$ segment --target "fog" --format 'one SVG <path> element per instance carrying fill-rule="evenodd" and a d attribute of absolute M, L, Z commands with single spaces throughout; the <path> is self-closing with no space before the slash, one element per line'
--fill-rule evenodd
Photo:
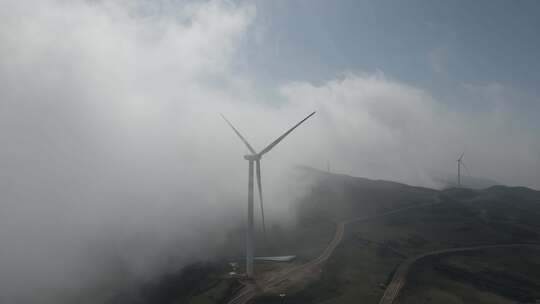
<path fill-rule="evenodd" d="M 298 192 L 290 192 L 296 182 L 284 179 L 291 167 L 300 164 L 324 169 L 328 160 L 334 172 L 436 187 L 429 173 L 435 170 L 454 172 L 455 160 L 463 150 L 473 175 L 488 177 L 504 183 L 540 188 L 540 147 L 536 134 L 519 124 L 519 117 L 502 98 L 480 111 L 468 114 L 449 107 L 426 91 L 379 72 L 346 71 L 323 83 L 295 82 L 271 87 L 239 67 L 246 62 L 244 54 L 263 38 L 254 29 L 258 23 L 256 6 L 225 2 L 76 1 L 26 1 L 4 0 L 0 5 L 0 190 L 0 303 L 21 299 L 38 303 L 57 303 L 70 295 L 132 279 L 145 280 L 195 258 L 213 258 L 213 249 L 225 245 L 228 230 L 235 228 L 244 220 L 247 164 L 242 157 L 247 151 L 218 114 L 225 113 L 258 151 L 314 109 L 318 113 L 264 157 L 262 168 L 269 221 L 292 221 L 291 207 Z M 469 88 L 471 100 L 494 93 L 492 86 Z"/>

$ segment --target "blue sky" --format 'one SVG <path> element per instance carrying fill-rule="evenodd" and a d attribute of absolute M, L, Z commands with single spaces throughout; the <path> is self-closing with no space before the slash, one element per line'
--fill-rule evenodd
<path fill-rule="evenodd" d="M 406 83 L 428 89 L 435 95 L 451 101 L 460 95 L 463 84 L 484 85 L 496 83 L 520 92 L 525 101 L 517 106 L 524 107 L 537 105 L 540 91 L 537 85 L 540 79 L 540 36 L 537 31 L 540 27 L 540 1 L 351 1 L 258 1 L 257 6 L 257 22 L 263 32 L 264 44 L 249 53 L 249 63 L 262 79 L 278 82 L 305 80 L 318 82 L 333 78 L 338 74 L 346 70 L 372 72 L 379 70 Z"/>

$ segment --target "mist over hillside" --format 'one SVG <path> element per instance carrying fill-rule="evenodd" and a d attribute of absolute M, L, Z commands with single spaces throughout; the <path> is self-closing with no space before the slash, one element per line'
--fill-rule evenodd
<path fill-rule="evenodd" d="M 468 188 L 479 189 L 484 189 L 493 186 L 497 185 L 501 185 L 501 183 L 488 178 L 472 176 L 468 174 L 463 174 L 461 177 L 461 181 L 463 186 Z M 432 172 L 431 175 L 434 182 L 435 188 L 442 189 L 449 188 L 458 187 L 457 180 L 457 173 L 452 174 L 443 172 Z"/>
<path fill-rule="evenodd" d="M 213 260 L 225 255 L 238 255 L 245 229 L 247 175 L 246 148 L 220 117 L 220 112 L 231 120 L 258 152 L 309 112 L 318 113 L 261 160 L 268 227 L 292 228 L 298 224 L 297 206 L 319 187 L 311 188 L 317 179 L 299 176 L 290 169 L 298 164 L 323 169 L 329 164 L 332 172 L 409 184 L 415 189 L 396 184 L 371 182 L 351 192 L 338 182 L 325 185 L 335 196 L 348 202 L 347 209 L 335 210 L 321 201 L 325 191 L 316 203 L 336 217 L 359 211 L 374 212 L 409 202 L 418 192 L 422 201 L 441 184 L 430 171 L 453 172 L 456 157 L 465 150 L 475 176 L 484 176 L 506 185 L 540 188 L 540 149 L 534 113 L 536 98 L 524 88 L 494 79 L 474 79 L 457 72 L 451 81 L 443 77 L 448 70 L 437 40 L 421 53 L 411 49 L 400 61 L 428 69 L 449 85 L 442 91 L 395 69 L 397 57 L 383 60 L 354 53 L 355 44 L 383 56 L 387 50 L 405 50 L 402 33 L 367 34 L 359 30 L 408 29 L 383 20 L 415 21 L 419 18 L 383 18 L 335 17 L 337 11 L 363 13 L 372 11 L 359 8 L 347 10 L 345 4 L 304 3 L 227 1 L 125 0 L 33 0 L 27 1 L 3 0 L 0 9 L 0 302 L 49 303 L 98 303 L 119 289 L 128 288 L 200 260 Z M 371 187 L 389 190 L 388 194 L 376 193 L 378 203 L 357 207 L 352 201 L 368 199 Z M 342 27 L 340 20 L 379 22 L 366 26 L 358 24 Z M 305 258 L 320 248 L 312 246 Z M 366 57 L 370 64 L 354 61 Z M 425 57 L 410 61 L 416 53 Z"/>
<path fill-rule="evenodd" d="M 378 303 L 383 291 L 379 286 L 389 280 L 397 267 L 405 258 L 432 251 L 471 246 L 524 243 L 529 244 L 540 244 L 540 228 L 537 223 L 540 212 L 540 192 L 524 187 L 493 186 L 486 189 L 452 188 L 441 190 L 412 186 L 391 181 L 375 180 L 331 173 L 306 167 L 298 167 L 291 177 L 308 182 L 294 209 L 296 219 L 293 224 L 269 229 L 268 239 L 263 238 L 262 231 L 258 229 L 256 253 L 260 255 L 296 254 L 295 266 L 306 264 L 318 257 L 333 237 L 336 223 L 366 218 L 371 220 L 351 222 L 335 253 L 315 277 L 307 278 L 305 283 L 290 286 L 287 290 L 288 302 L 315 303 L 325 301 L 352 303 L 361 299 L 368 303 Z M 228 302 L 243 286 L 228 275 L 230 261 L 243 263 L 242 242 L 234 241 L 244 235 L 235 235 L 226 247 L 236 247 L 238 252 L 222 251 L 221 257 L 209 263 L 195 263 L 183 269 L 179 269 L 132 287 L 128 293 L 116 295 L 114 303 L 130 303 L 136 300 L 142 303 L 173 303 L 180 300 L 190 304 L 205 300 L 209 303 Z M 468 254 L 473 258 L 482 254 L 486 260 L 477 271 L 455 262 L 444 268 L 435 263 L 434 269 L 468 286 L 467 293 L 479 285 L 485 293 L 485 300 L 501 296 L 516 300 L 529 300 L 538 295 L 535 278 L 540 272 L 531 256 L 535 251 L 520 249 L 501 249 L 491 255 L 489 250 Z M 283 300 L 278 296 L 280 289 L 260 294 L 252 303 L 279 303 Z M 520 258 L 526 259 L 529 268 L 518 273 L 512 269 Z M 415 292 L 417 286 L 413 285 L 406 293 L 408 297 L 424 296 Z M 255 265 L 261 272 L 274 266 L 262 262 Z M 488 266 L 498 272 L 499 276 L 491 276 L 485 271 Z M 519 257 L 512 257 L 511 250 L 517 250 Z M 523 285 L 511 292 L 507 287 Z M 506 268 L 496 267 L 500 261 Z M 456 291 L 446 286 L 448 293 Z M 175 288 L 181 285 L 189 288 Z"/>

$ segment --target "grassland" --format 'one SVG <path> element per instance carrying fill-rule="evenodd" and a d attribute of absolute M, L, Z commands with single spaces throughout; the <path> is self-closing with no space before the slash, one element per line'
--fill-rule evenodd
<path fill-rule="evenodd" d="M 434 204 L 381 218 L 348 225 L 346 237 L 325 266 L 320 279 L 300 290 L 290 290 L 284 303 L 378 303 L 384 288 L 396 268 L 405 258 L 435 250 L 469 246 L 508 243 L 540 243 L 540 196 L 538 192 L 523 188 L 494 187 L 481 191 L 462 189 L 438 191 L 386 182 L 378 182 L 342 176 L 334 178 L 323 177 L 322 183 L 304 203 L 304 214 L 337 220 L 380 213 L 398 208 L 429 203 Z M 409 289 L 403 299 L 411 303 L 476 303 L 481 299 L 486 303 L 506 303 L 534 298 L 536 294 L 530 292 L 531 288 L 517 296 L 504 290 L 514 290 L 519 282 L 515 273 L 520 272 L 532 285 L 540 282 L 536 274 L 540 270 L 533 253 L 526 254 L 528 249 L 521 250 L 524 254 L 516 260 L 527 260 L 527 267 L 519 268 L 512 262 L 511 255 L 514 250 L 499 249 L 500 259 L 488 258 L 483 266 L 483 276 L 474 283 L 462 280 L 464 276 L 444 274 L 437 272 L 423 272 L 415 286 L 428 286 L 420 291 Z M 255 303 L 281 303 L 281 298 L 271 295 L 258 299 Z M 492 279 L 494 288 L 487 289 L 478 284 L 479 280 L 489 281 L 490 276 L 499 278 L 507 276 L 506 280 Z M 433 286 L 423 283 L 431 281 L 443 283 Z"/>
<path fill-rule="evenodd" d="M 297 254 L 299 259 L 294 263 L 301 263 L 317 257 L 332 237 L 336 222 L 359 217 L 363 218 L 410 206 L 422 206 L 386 216 L 347 224 L 344 239 L 329 260 L 325 263 L 318 280 L 287 290 L 285 299 L 276 294 L 264 295 L 252 301 L 257 304 L 306 303 L 377 303 L 397 266 L 408 257 L 436 250 L 470 246 L 510 243 L 540 243 L 540 192 L 524 188 L 494 187 L 484 190 L 453 189 L 442 191 L 393 183 L 311 171 L 305 172 L 316 180 L 311 190 L 298 204 L 298 220 L 294 226 L 269 228 L 269 241 L 257 251 L 279 255 Z M 528 249 L 492 249 L 466 254 L 454 254 L 420 260 L 412 269 L 411 279 L 399 300 L 405 303 L 509 303 L 517 301 L 531 301 L 540 297 L 540 262 L 537 257 L 539 252 Z M 141 293 L 148 301 L 139 303 L 163 303 L 224 304 L 239 286 L 237 281 L 224 279 L 228 270 L 224 261 L 218 266 L 199 264 L 198 268 L 184 270 L 153 283 Z M 243 248 L 238 246 L 225 260 L 242 257 Z M 229 244 L 241 244 L 241 240 L 233 240 Z"/>
<path fill-rule="evenodd" d="M 409 278 L 409 282 L 403 291 L 399 303 L 512 303 L 533 303 L 540 299 L 540 250 L 517 248 L 500 248 L 473 252 L 454 254 L 446 256 L 438 256 L 429 258 L 414 266 Z"/>

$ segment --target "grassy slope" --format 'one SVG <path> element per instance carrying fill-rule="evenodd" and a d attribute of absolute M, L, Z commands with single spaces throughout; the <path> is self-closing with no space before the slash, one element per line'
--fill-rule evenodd
<path fill-rule="evenodd" d="M 108 304 L 131 304 L 135 303 L 140 304 L 178 304 L 182 303 L 199 304 L 215 304 L 222 303 L 236 291 L 240 287 L 237 281 L 230 279 L 224 279 L 224 274 L 227 272 L 226 263 L 222 262 L 202 262 L 190 264 L 182 269 L 162 276 L 153 281 L 145 283 L 132 292 L 124 294 L 119 294 L 109 301 Z"/>
<path fill-rule="evenodd" d="M 397 208 L 430 202 L 441 204 L 408 211 L 369 222 L 348 225 L 347 234 L 342 243 L 325 267 L 320 280 L 299 291 L 293 291 L 287 298 L 287 303 L 377 303 L 384 290 L 379 286 L 387 282 L 396 266 L 406 257 L 438 249 L 484 244 L 519 242 L 540 242 L 540 193 L 524 188 L 493 187 L 482 191 L 459 189 L 441 191 L 407 186 L 395 183 L 369 180 L 344 176 L 320 174 L 319 182 L 302 204 L 301 214 L 308 214 L 313 217 L 336 220 L 375 214 Z M 483 291 L 467 282 L 447 280 L 451 287 L 445 290 L 431 289 L 427 291 L 435 303 L 441 302 L 456 303 L 453 299 L 459 299 L 460 291 L 475 290 L 477 298 L 483 298 L 488 302 L 507 301 L 495 290 Z M 256 303 L 280 303 L 278 298 L 267 297 Z M 511 282 L 505 282 L 500 288 L 513 288 Z M 536 271 L 533 266 L 523 271 Z M 512 265 L 508 263 L 509 271 Z"/>
<path fill-rule="evenodd" d="M 430 258 L 414 266 L 409 281 L 400 298 L 400 303 L 514 303 L 518 301 L 524 303 L 530 303 L 540 298 L 540 265 L 539 250 L 512 248 L 502 248 L 475 252 L 455 254 Z"/>
<path fill-rule="evenodd" d="M 483 191 L 457 189 L 442 191 L 408 186 L 397 183 L 371 180 L 311 171 L 305 171 L 307 175 L 317 180 L 310 192 L 299 204 L 297 225 L 291 228 L 271 227 L 269 245 L 265 250 L 271 254 L 298 254 L 297 264 L 317 256 L 332 237 L 335 221 L 378 214 L 394 209 L 421 204 L 434 203 L 434 205 L 418 209 L 414 209 L 380 219 L 349 225 L 342 243 L 324 267 L 321 279 L 301 289 L 289 291 L 285 303 L 377 303 L 396 266 L 406 257 L 437 249 L 482 244 L 513 242 L 540 242 L 540 193 L 524 188 L 493 187 Z M 222 266 L 199 264 L 181 272 L 167 276 L 146 287 L 142 294 L 147 303 L 174 303 L 215 304 L 224 303 L 237 286 L 233 281 L 220 279 L 227 270 Z M 497 294 L 497 290 L 480 289 L 469 281 L 460 280 L 458 274 L 451 277 L 442 272 L 428 270 L 417 275 L 419 287 L 428 286 L 417 291 L 413 285 L 408 289 L 405 300 L 411 302 L 430 299 L 435 303 L 460 303 L 460 294 L 466 293 L 476 300 L 481 298 L 490 303 L 506 303 L 508 295 Z M 281 303 L 280 297 L 273 295 L 258 299 L 256 303 Z M 534 281 L 538 280 L 529 271 L 535 271 L 534 263 L 521 270 Z M 500 289 L 509 288 L 513 281 L 503 281 Z M 486 267 L 493 267 L 491 263 L 501 263 L 490 259 Z M 510 271 L 515 265 L 508 261 L 507 267 Z M 424 284 L 426 280 L 435 284 Z"/>

